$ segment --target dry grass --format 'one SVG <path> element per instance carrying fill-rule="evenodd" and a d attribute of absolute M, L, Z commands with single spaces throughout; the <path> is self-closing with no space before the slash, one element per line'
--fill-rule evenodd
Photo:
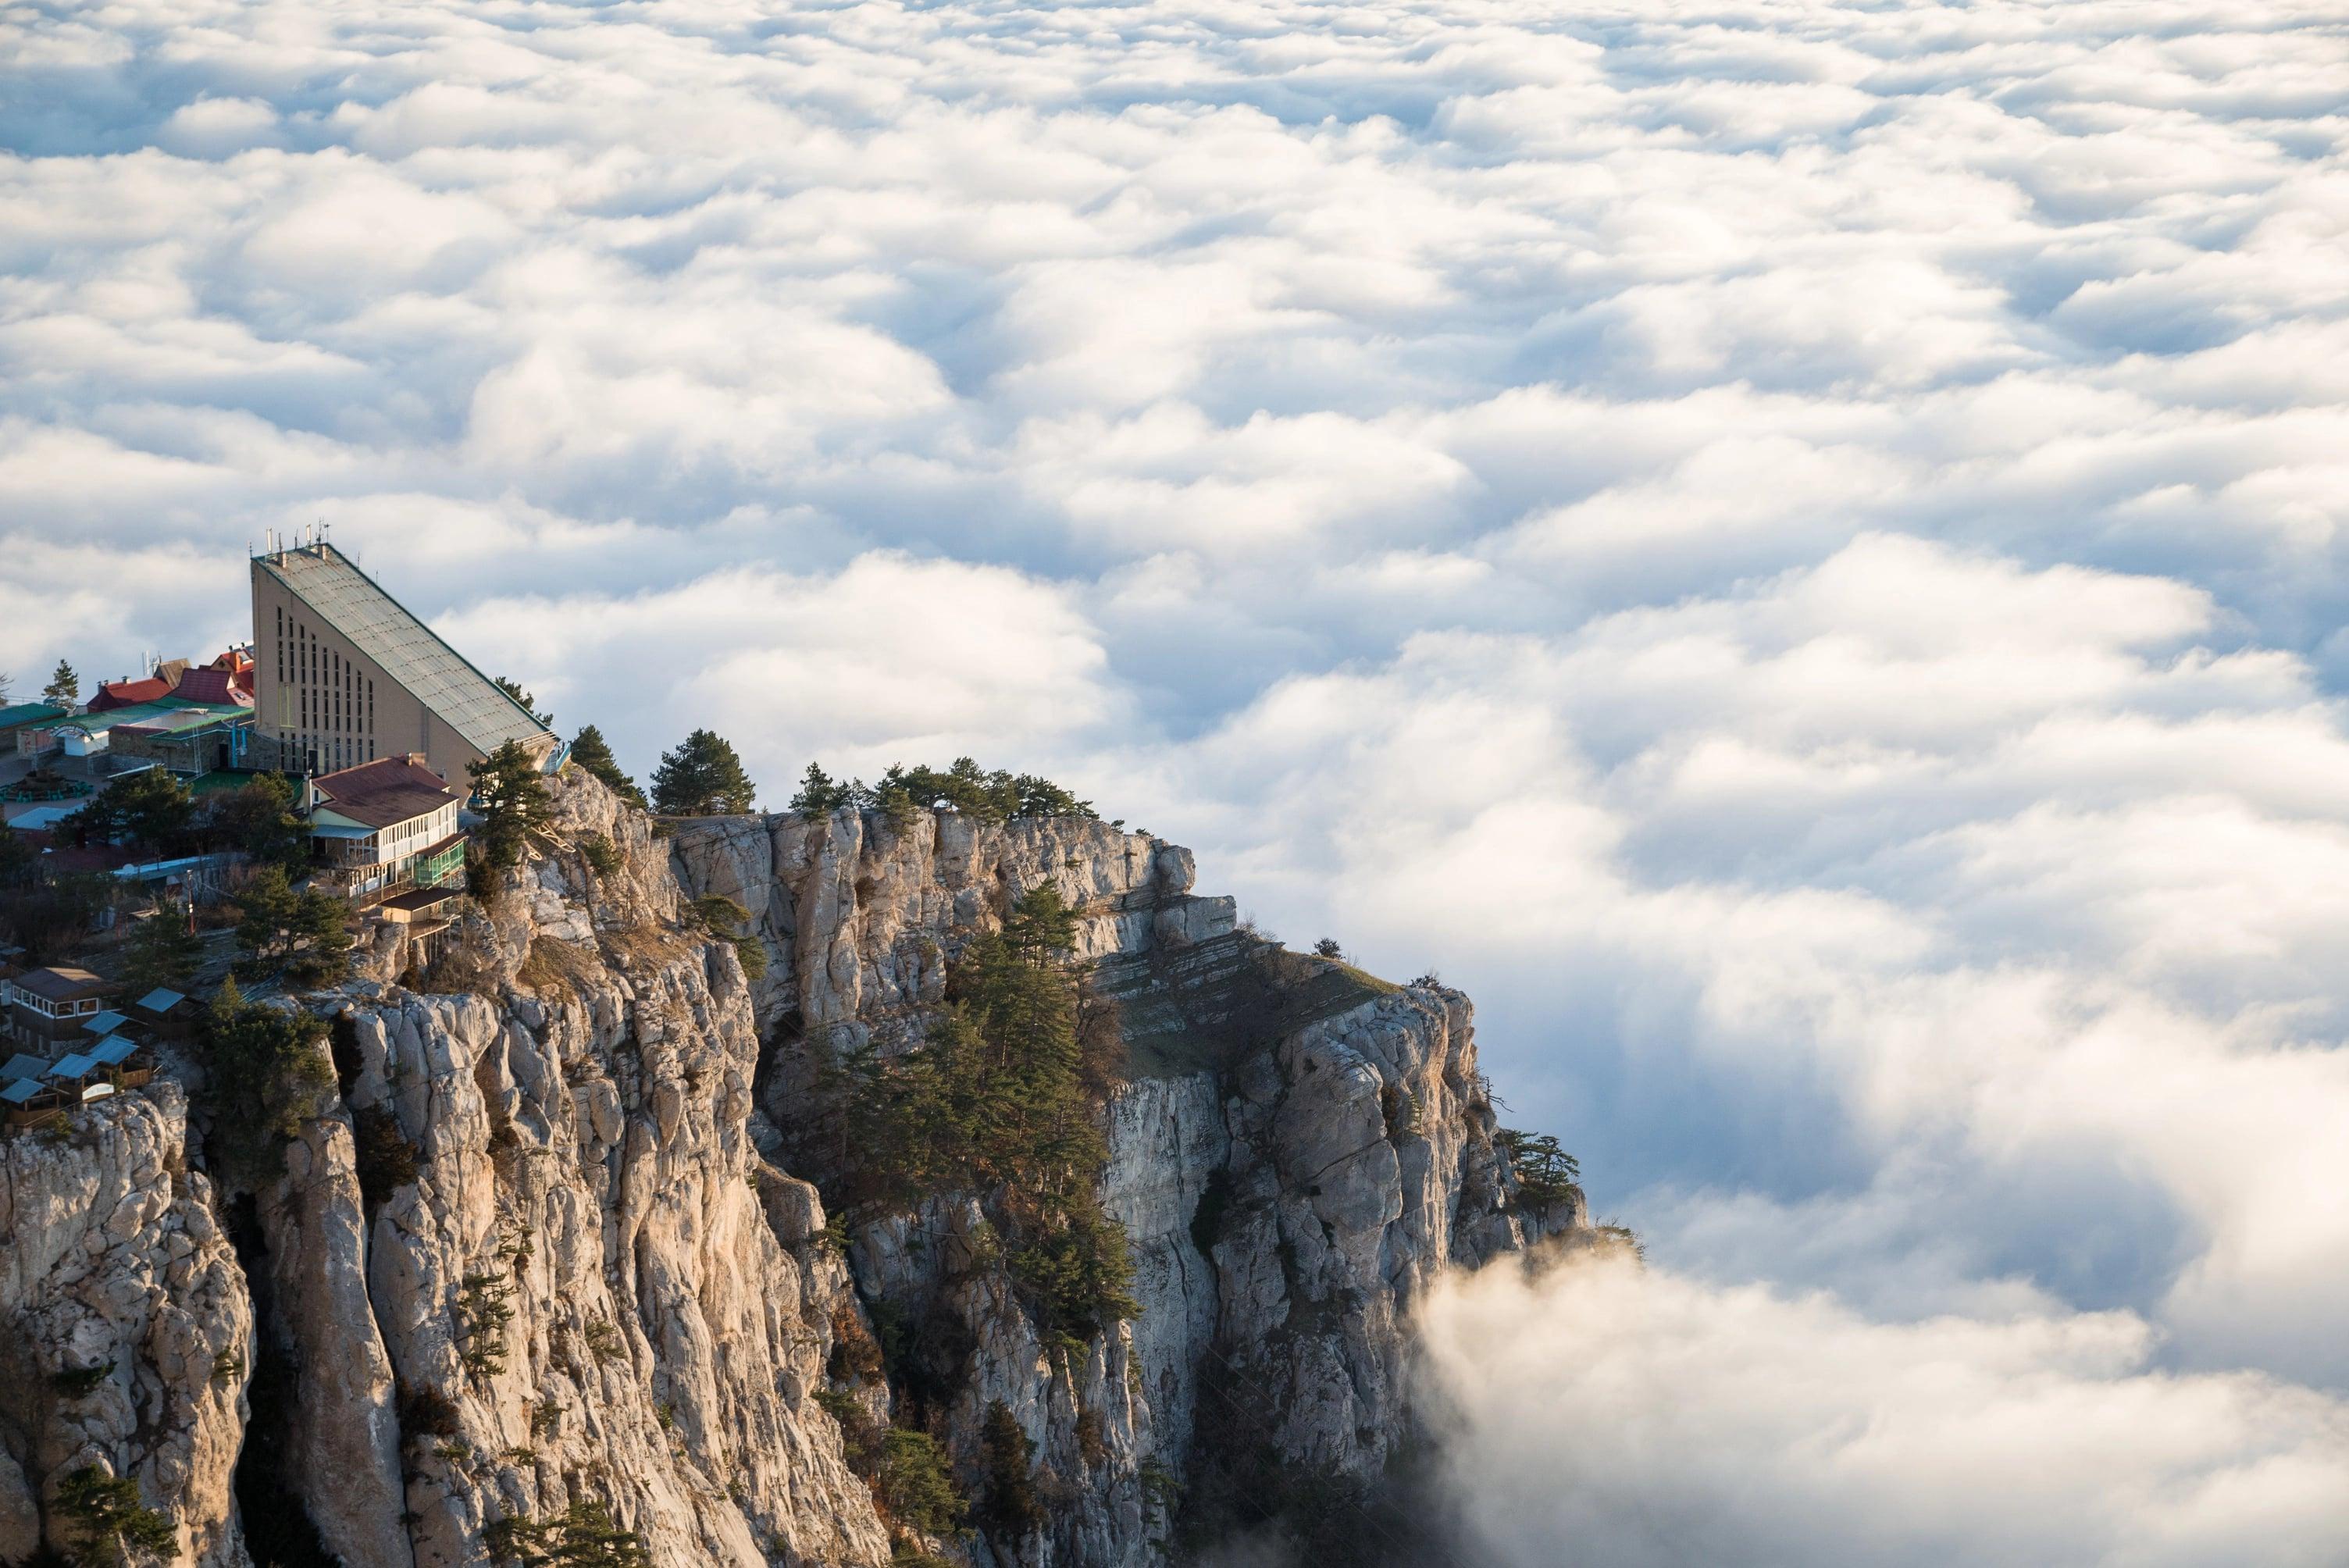
<path fill-rule="evenodd" d="M 527 957 L 515 974 L 516 983 L 543 993 L 564 985 L 583 990 L 598 981 L 600 966 L 592 950 L 543 936 L 533 939 Z"/>

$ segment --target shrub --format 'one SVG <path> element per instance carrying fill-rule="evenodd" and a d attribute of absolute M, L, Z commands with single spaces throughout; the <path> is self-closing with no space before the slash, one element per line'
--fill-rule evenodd
<path fill-rule="evenodd" d="M 585 835 L 579 841 L 579 848 L 585 861 L 598 877 L 608 878 L 617 873 L 624 866 L 624 860 L 613 841 L 603 833 Z"/>
<path fill-rule="evenodd" d="M 941 1535 L 959 1528 L 968 1511 L 966 1501 L 953 1480 L 938 1445 L 926 1432 L 892 1427 L 882 1439 L 877 1488 L 884 1506 L 895 1521 L 926 1535 Z"/>
<path fill-rule="evenodd" d="M 110 1361 L 93 1367 L 65 1369 L 52 1375 L 50 1380 L 54 1388 L 66 1399 L 79 1399 L 93 1392 L 109 1377 L 116 1368 L 116 1362 Z"/>
<path fill-rule="evenodd" d="M 1334 961 L 1341 961 L 1344 955 L 1341 945 L 1335 938 L 1324 936 L 1314 943 L 1313 951 L 1318 956 Z"/>
<path fill-rule="evenodd" d="M 376 1105 L 353 1112 L 355 1164 L 364 1206 L 370 1214 L 401 1187 L 413 1183 L 419 1175 L 418 1153 L 400 1128 L 396 1117 L 387 1109 Z"/>
<path fill-rule="evenodd" d="M 1033 1444 L 1002 1400 L 991 1402 L 981 1430 L 979 1465 L 984 1484 L 981 1514 L 990 1531 L 1019 1540 L 1040 1525 L 1045 1518 L 1032 1478 Z"/>
<path fill-rule="evenodd" d="M 207 1100 L 212 1113 L 214 1139 L 233 1173 L 257 1185 L 282 1172 L 284 1144 L 298 1133 L 305 1120 L 320 1114 L 336 1080 L 324 1044 L 329 1026 L 316 1016 L 287 1007 L 245 1003 L 233 980 L 224 983 L 210 1006 L 203 1027 Z"/>
<path fill-rule="evenodd" d="M 452 1400 L 436 1386 L 400 1384 L 397 1397 L 397 1411 L 403 1436 L 411 1440 L 430 1437 L 453 1436 L 460 1429 L 460 1411 Z"/>
<path fill-rule="evenodd" d="M 143 1554 L 169 1561 L 178 1557 L 178 1538 L 168 1515 L 142 1504 L 135 1479 L 109 1476 L 96 1467 L 86 1465 L 66 1476 L 57 1486 L 56 1507 L 78 1537 L 74 1559 L 80 1563 L 121 1563 Z"/>
<path fill-rule="evenodd" d="M 493 1562 L 521 1563 L 525 1568 L 650 1568 L 652 1558 L 640 1534 L 616 1526 L 601 1500 L 574 1501 L 562 1515 L 541 1522 L 526 1515 L 515 1515 L 492 1522 L 483 1530 L 483 1544 Z"/>

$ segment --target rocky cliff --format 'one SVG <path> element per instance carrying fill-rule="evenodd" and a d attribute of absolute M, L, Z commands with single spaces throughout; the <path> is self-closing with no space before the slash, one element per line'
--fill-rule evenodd
<path fill-rule="evenodd" d="M 1381 1480 L 1409 1444 L 1407 1313 L 1431 1277 L 1584 1222 L 1578 1205 L 1526 1214 L 1495 1145 L 1464 997 L 1430 983 L 1401 988 L 1236 929 L 1229 900 L 1197 896 L 1188 851 L 1084 819 L 979 824 L 952 814 L 741 818 L 680 823 L 667 839 L 577 771 L 558 780 L 546 838 L 422 955 L 385 946 L 369 978 L 299 1003 L 331 1018 L 332 1078 L 264 1179 L 214 1182 L 203 1119 L 169 1079 L 5 1146 L 0 1293 L 11 1357 L 0 1406 L 0 1561 L 73 1536 L 58 1488 L 78 1469 L 131 1478 L 195 1563 L 482 1564 L 557 1543 L 638 1542 L 655 1564 L 877 1564 L 920 1556 L 1034 1567 L 1160 1563 L 1183 1540 L 1311 1503 L 1372 1520 Z M 940 1014 L 957 958 L 1025 892 L 1050 882 L 1079 913 L 1069 965 L 1123 1036 L 1127 1070 L 1099 1109 L 1109 1132 L 1102 1204 L 1129 1237 L 1138 1313 L 1085 1339 L 1048 1332 L 998 1257 L 980 1193 L 946 1191 L 833 1217 L 825 1212 L 824 1065 L 856 1048 L 907 1049 Z M 925 1528 L 896 1497 L 892 1421 L 935 1437 L 956 1483 L 981 1504 L 1016 1485 L 1033 1511 L 982 1511 L 973 1533 Z M 739 902 L 766 969 L 754 981 L 709 912 L 713 896 Z M 201 1058 L 173 1066 L 203 1104 Z"/>

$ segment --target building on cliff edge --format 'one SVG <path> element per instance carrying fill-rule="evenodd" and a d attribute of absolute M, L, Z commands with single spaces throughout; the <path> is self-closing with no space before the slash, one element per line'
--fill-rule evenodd
<path fill-rule="evenodd" d="M 555 736 L 333 546 L 319 531 L 291 544 L 273 546 L 251 559 L 256 713 L 255 765 L 302 777 L 340 771 L 383 758 L 417 754 L 445 780 L 462 781 L 468 766 L 512 739 L 551 766 L 562 749 Z"/>

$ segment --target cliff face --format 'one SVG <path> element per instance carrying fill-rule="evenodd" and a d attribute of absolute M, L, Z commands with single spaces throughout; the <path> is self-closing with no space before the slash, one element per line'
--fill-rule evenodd
<path fill-rule="evenodd" d="M 1055 1497 L 1048 1525 L 1021 1552 L 1031 1565 L 1159 1562 L 1171 1522 L 1171 1483 L 1244 1454 L 1353 1483 L 1375 1480 L 1408 1438 L 1406 1314 L 1431 1278 L 1585 1221 L 1580 1212 L 1515 1213 L 1464 996 L 1433 985 L 1396 987 L 1326 960 L 1292 954 L 1235 927 L 1231 900 L 1195 895 L 1189 851 L 1091 821 L 1056 820 L 984 826 L 953 815 L 918 818 L 904 830 L 844 811 L 819 821 L 782 817 L 687 824 L 672 842 L 679 879 L 695 895 L 721 894 L 743 904 L 773 961 L 756 999 L 771 1043 L 761 1105 L 786 1151 L 822 1059 L 871 1040 L 886 1049 L 918 1037 L 956 954 L 1023 892 L 1048 882 L 1081 913 L 1075 953 L 1120 1014 L 1132 1079 L 1111 1096 L 1104 1206 L 1128 1231 L 1142 1314 L 1078 1351 L 1045 1344 L 999 1277 L 970 1264 L 978 1208 L 966 1194 L 856 1228 L 853 1257 L 860 1287 L 928 1338 L 969 1346 L 968 1364 L 944 1402 L 950 1450 L 968 1467 L 980 1462 L 984 1414 L 999 1400 L 1016 1418 Z"/>
<path fill-rule="evenodd" d="M 1466 999 L 1433 985 L 1397 987 L 1237 930 L 1229 900 L 1195 895 L 1189 852 L 1092 821 L 748 818 L 681 824 L 669 842 L 577 771 L 557 781 L 549 840 L 461 923 L 421 976 L 391 947 L 370 956 L 374 977 L 305 1002 L 332 1019 L 335 1084 L 257 1190 L 216 1191 L 181 1091 L 167 1079 L 0 1150 L 0 1319 L 12 1334 L 0 1414 L 0 1560 L 67 1533 L 49 1499 L 79 1465 L 135 1477 L 197 1564 L 336 1559 L 358 1568 L 490 1563 L 500 1542 L 602 1504 L 664 1564 L 885 1564 L 892 1529 L 841 1427 L 922 1418 L 966 1487 L 984 1498 L 1011 1467 L 1040 1505 L 1037 1528 L 927 1542 L 944 1559 L 1043 1567 L 1162 1563 L 1189 1483 L 1195 1517 L 1222 1468 L 1274 1464 L 1341 1484 L 1374 1482 L 1408 1439 L 1406 1314 L 1427 1281 L 1582 1219 L 1516 1213 L 1475 1063 Z M 831 1053 L 865 1043 L 903 1049 L 944 1006 L 949 965 L 1023 893 L 1049 881 L 1080 913 L 1075 954 L 1121 1023 L 1132 1066 L 1108 1102 L 1103 1207 L 1129 1233 L 1140 1315 L 1083 1342 L 1043 1335 L 994 1253 L 978 1193 L 937 1191 L 915 1211 L 825 1223 L 818 1072 Z M 687 901 L 719 893 L 742 903 L 771 963 L 755 983 Z M 1032 1448 L 1009 1460 L 988 1417 L 1000 1406 Z"/>
<path fill-rule="evenodd" d="M 20 1133 L 0 1147 L 0 1561 L 28 1559 L 40 1542 L 40 1499 L 83 1467 L 136 1480 L 144 1497 L 171 1503 L 181 1559 L 206 1568 L 246 1563 L 231 1515 L 231 1481 L 243 1429 L 243 1391 L 252 1348 L 253 1313 L 243 1277 L 213 1210 L 211 1182 L 186 1164 L 186 1099 L 177 1085 L 164 1082 L 86 1108 L 69 1128 Z"/>

